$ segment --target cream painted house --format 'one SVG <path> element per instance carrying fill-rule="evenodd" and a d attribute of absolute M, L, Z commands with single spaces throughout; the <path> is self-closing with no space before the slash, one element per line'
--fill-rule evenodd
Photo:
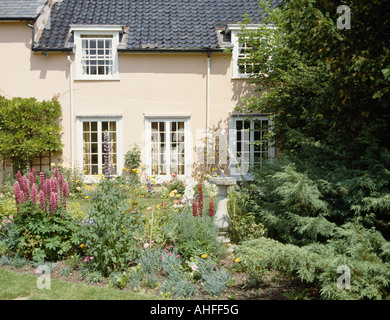
<path fill-rule="evenodd" d="M 174 173 L 180 176 L 191 175 L 202 160 L 200 153 L 202 134 L 207 129 L 216 133 L 226 144 L 230 157 L 219 157 L 225 173 L 235 176 L 240 175 L 232 158 L 239 162 L 261 163 L 266 158 L 274 156 L 274 149 L 255 146 L 250 143 L 262 139 L 262 131 L 270 124 L 267 115 L 237 115 L 233 111 L 243 98 L 255 94 L 253 86 L 247 80 L 253 70 L 245 61 L 245 45 L 238 43 L 237 34 L 241 31 L 240 23 L 246 14 L 252 19 L 253 27 L 262 22 L 257 0 L 170 0 L 1 0 L 0 5 L 0 95 L 7 97 L 35 97 L 40 100 L 49 99 L 58 94 L 63 110 L 63 152 L 54 160 L 83 171 L 87 178 L 96 175 L 103 167 L 102 132 L 109 131 L 112 148 L 112 159 L 118 175 L 122 173 L 125 153 L 135 144 L 142 148 L 142 159 L 148 174 L 164 180 Z M 281 1 L 272 1 L 276 5 Z"/>

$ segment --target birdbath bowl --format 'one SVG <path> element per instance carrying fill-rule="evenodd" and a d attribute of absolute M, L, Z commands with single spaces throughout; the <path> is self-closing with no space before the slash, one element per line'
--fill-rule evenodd
<path fill-rule="evenodd" d="M 227 191 L 230 186 L 236 185 L 237 182 L 235 178 L 231 177 L 214 177 L 210 178 L 209 182 L 216 185 L 218 189 L 218 195 L 217 210 L 215 216 L 215 220 L 214 224 L 220 229 L 218 238 L 221 242 L 226 243 L 231 242 L 227 236 L 227 232 L 231 224 L 230 217 L 227 206 L 227 199 L 228 191 Z"/>

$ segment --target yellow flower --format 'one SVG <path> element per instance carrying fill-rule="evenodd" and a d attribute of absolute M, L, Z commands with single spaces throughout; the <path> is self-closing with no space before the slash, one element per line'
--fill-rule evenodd
<path fill-rule="evenodd" d="M 122 168 L 122 171 L 125 171 L 126 169 L 127 168 Z"/>
<path fill-rule="evenodd" d="M 202 254 L 201 257 L 202 259 L 206 259 L 207 258 L 207 254 Z"/>
<path fill-rule="evenodd" d="M 126 169 L 127 172 L 131 170 L 130 169 Z"/>
<path fill-rule="evenodd" d="M 55 163 L 51 163 L 51 166 L 54 167 L 55 165 Z"/>
<path fill-rule="evenodd" d="M 236 258 L 234 261 L 238 263 L 240 263 L 242 261 L 241 258 Z"/>
<path fill-rule="evenodd" d="M 84 199 L 88 199 L 89 197 L 90 196 L 85 196 Z"/>
<path fill-rule="evenodd" d="M 132 169 L 133 172 L 136 172 L 138 170 L 136 169 Z"/>
<path fill-rule="evenodd" d="M 78 183 L 79 181 L 80 180 L 76 180 L 75 183 Z"/>
<path fill-rule="evenodd" d="M 85 246 L 86 245 L 82 244 L 81 243 L 80 248 L 84 248 Z"/>

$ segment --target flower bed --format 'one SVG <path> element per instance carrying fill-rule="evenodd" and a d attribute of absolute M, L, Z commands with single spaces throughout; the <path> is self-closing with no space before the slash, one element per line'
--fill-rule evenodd
<path fill-rule="evenodd" d="M 0 232 L 0 255 L 9 259 L 27 259 L 35 270 L 37 265 L 52 263 L 62 267 L 55 272 L 65 278 L 76 274 L 88 283 L 101 283 L 121 289 L 146 290 L 157 292 L 166 297 L 198 298 L 215 297 L 225 297 L 248 275 L 243 264 L 237 256 L 226 251 L 226 247 L 217 241 L 218 229 L 214 224 L 215 204 L 215 189 L 204 180 L 200 182 L 190 178 L 180 182 L 176 176 L 157 190 L 151 176 L 141 180 L 142 169 L 136 171 L 140 176 L 135 178 L 133 174 L 129 176 L 112 178 L 101 176 L 99 182 L 88 186 L 78 180 L 72 181 L 73 193 L 69 192 L 69 185 L 58 166 L 49 174 L 32 170 L 25 175 L 18 174 L 14 183 L 14 199 L 2 199 L 1 203 L 9 209 L 3 217 Z M 86 211 L 81 209 L 80 203 L 89 205 Z"/>

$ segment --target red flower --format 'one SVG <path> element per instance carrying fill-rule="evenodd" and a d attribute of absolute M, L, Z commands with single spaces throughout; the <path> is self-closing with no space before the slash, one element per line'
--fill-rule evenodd
<path fill-rule="evenodd" d="M 198 216 L 198 206 L 196 200 L 194 199 L 192 204 L 192 208 L 193 216 L 196 217 Z"/>
<path fill-rule="evenodd" d="M 209 216 L 212 217 L 215 215 L 215 209 L 214 198 L 211 198 L 209 205 Z"/>
<path fill-rule="evenodd" d="M 198 185 L 198 211 L 200 216 L 202 216 L 203 212 L 203 186 L 201 181 Z"/>

